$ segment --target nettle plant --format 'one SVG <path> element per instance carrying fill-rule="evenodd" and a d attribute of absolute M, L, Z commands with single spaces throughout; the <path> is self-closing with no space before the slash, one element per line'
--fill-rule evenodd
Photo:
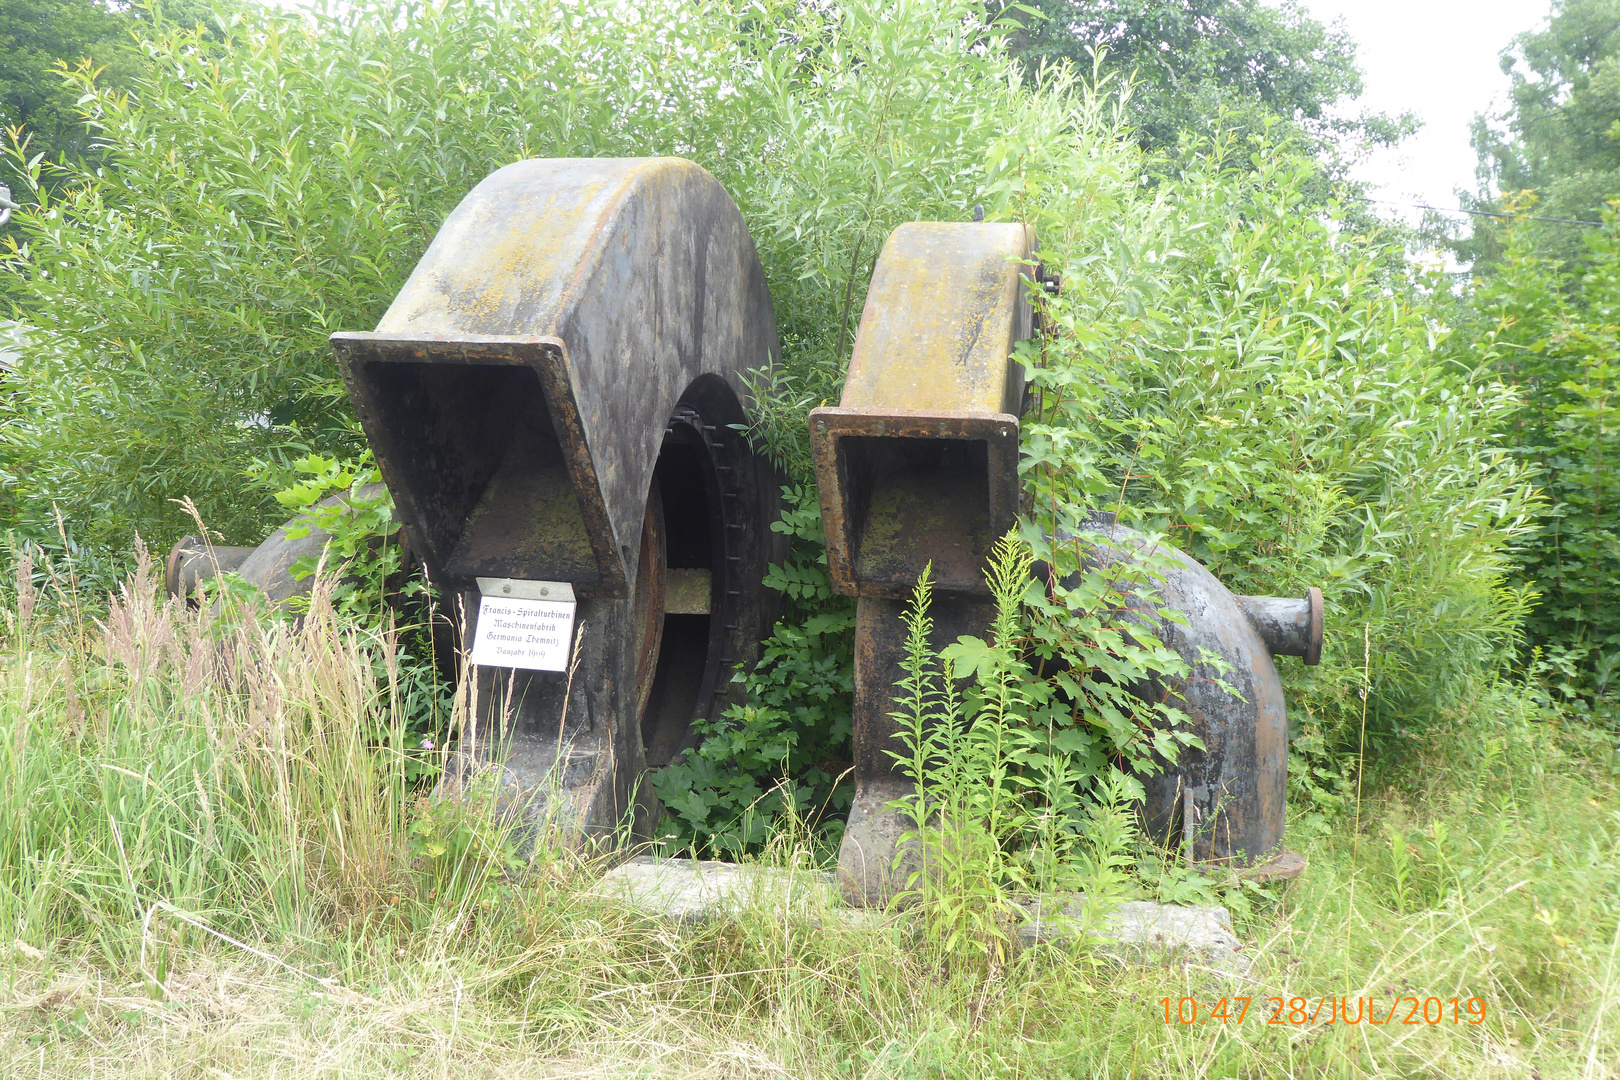
<path fill-rule="evenodd" d="M 763 850 L 774 831 L 787 824 L 799 829 L 811 845 L 827 855 L 836 852 L 854 787 L 848 781 L 852 727 L 854 601 L 835 593 L 827 570 L 817 493 L 812 484 L 784 486 L 784 513 L 771 527 L 794 538 L 787 563 L 770 566 L 765 583 L 785 596 L 789 610 L 764 643 L 760 660 L 751 671 L 737 674 L 745 700 L 728 708 L 719 718 L 693 724 L 705 741 L 654 775 L 652 782 L 669 815 L 663 826 L 669 845 L 729 857 Z"/>
<path fill-rule="evenodd" d="M 291 482 L 274 493 L 276 503 L 297 515 L 287 530 L 287 539 L 298 540 L 322 530 L 329 538 L 320 556 L 302 556 L 289 570 L 294 580 L 306 580 L 326 565 L 344 571 L 331 596 L 336 611 L 378 622 L 399 602 L 390 598 L 390 582 L 397 583 L 396 598 L 418 597 L 429 591 L 420 576 L 401 581 L 405 553 L 398 542 L 400 531 L 390 496 L 368 449 L 354 459 L 342 459 L 313 452 L 291 461 Z M 255 475 L 268 476 L 271 470 L 263 464 Z"/>

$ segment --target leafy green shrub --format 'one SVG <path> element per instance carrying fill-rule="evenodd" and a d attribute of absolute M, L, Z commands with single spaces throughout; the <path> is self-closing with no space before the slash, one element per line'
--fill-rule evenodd
<path fill-rule="evenodd" d="M 771 830 L 788 820 L 804 823 L 819 846 L 835 851 L 854 790 L 848 779 L 852 725 L 854 601 L 833 592 L 826 565 L 819 507 L 813 485 L 784 487 L 784 514 L 771 528 L 794 537 L 787 564 L 771 566 L 765 583 L 787 596 L 790 611 L 764 643 L 760 661 L 748 673 L 738 673 L 747 700 L 729 708 L 719 720 L 695 722 L 705 741 L 653 776 L 656 791 L 671 816 L 664 825 L 671 843 L 733 857 L 763 848 Z"/>
<path fill-rule="evenodd" d="M 511 899 L 513 876 L 529 868 L 521 849 L 527 847 L 532 854 L 551 856 L 554 850 L 535 851 L 533 843 L 524 844 L 521 818 L 500 802 L 495 774 L 488 774 L 451 797 L 417 796 L 407 830 L 407 847 L 418 873 L 417 887 L 422 899 L 430 903 L 461 900 L 467 908 L 485 910 Z"/>
<path fill-rule="evenodd" d="M 1150 772 L 1162 767 L 1145 752 L 1151 747 L 1173 763 L 1181 745 L 1197 741 L 1175 726 L 1186 717 L 1168 704 L 1137 702 L 1106 681 L 1087 686 L 1099 672 L 1072 667 L 1048 679 L 1031 670 L 1024 604 L 1045 585 L 1031 582 L 1033 553 L 1010 534 L 998 542 L 985 577 L 995 601 L 996 615 L 985 639 L 965 635 L 936 653 L 930 645 L 932 580 L 926 568 L 906 612 L 907 653 L 895 703 L 899 746 L 886 751 L 915 786 L 912 793 L 893 805 L 910 824 L 896 852 L 896 869 L 913 866 L 894 903 L 918 902 L 929 939 L 948 956 L 976 957 L 997 968 L 1010 956 L 1020 900 L 1032 892 L 1084 891 L 1095 912 L 1124 894 L 1128 850 L 1140 838 L 1124 808 L 1143 795 L 1139 779 L 1105 763 L 1111 759 Z M 1150 646 L 1106 649 L 1134 680 L 1170 673 Z M 1101 711 L 1075 707 L 1088 698 L 1125 706 L 1134 722 L 1110 724 Z M 1120 595 L 1106 588 L 1093 593 L 1095 607 L 1113 607 Z M 1087 718 L 1104 735 L 1100 740 L 1085 727 Z"/>
<path fill-rule="evenodd" d="M 820 629 L 783 622 L 765 643 L 759 663 L 743 679 L 747 702 L 729 707 L 720 719 L 693 722 L 704 742 L 653 775 L 655 789 L 671 817 L 664 824 L 670 843 L 731 858 L 763 848 L 772 831 L 789 818 L 805 822 L 822 848 L 835 851 L 853 792 L 849 779 L 850 699 L 853 689 L 850 647 L 854 617 L 845 615 L 842 625 Z"/>
<path fill-rule="evenodd" d="M 1461 316 L 1464 344 L 1523 389 L 1524 405 L 1506 429 L 1517 452 L 1536 470 L 1548 500 L 1537 533 L 1517 549 L 1523 578 L 1540 596 L 1526 623 L 1531 642 L 1555 652 L 1570 670 L 1559 682 L 1574 707 L 1613 711 L 1620 652 L 1620 527 L 1614 496 L 1620 476 L 1620 405 L 1616 405 L 1616 353 L 1620 346 L 1620 220 L 1613 209 L 1605 214 L 1605 228 L 1588 232 L 1585 258 L 1571 266 L 1543 255 L 1528 218 L 1536 202 L 1527 194 L 1508 206 L 1521 216 L 1504 231 L 1502 256 L 1491 274 L 1478 281 Z"/>
<path fill-rule="evenodd" d="M 1032 543 L 1094 508 L 1120 502 L 1121 515 L 1193 554 L 1236 592 L 1296 596 L 1320 584 L 1329 604 L 1322 667 L 1305 670 L 1283 661 L 1299 746 L 1318 750 L 1315 763 L 1295 759 L 1295 776 L 1310 778 L 1359 713 L 1358 688 L 1371 679 L 1369 727 L 1376 734 L 1422 722 L 1476 681 L 1514 644 L 1527 597 L 1509 585 L 1509 545 L 1527 532 L 1534 503 L 1527 470 L 1498 434 L 1518 407 L 1518 395 L 1479 359 L 1438 353 L 1441 311 L 1420 282 L 1381 272 L 1381 249 L 1302 209 L 1313 163 L 1257 143 L 1215 141 L 1193 157 L 1179 175 L 1152 188 L 1124 190 L 1103 215 L 1080 203 L 1052 200 L 1039 218 L 1065 272 L 1063 291 L 1046 313 L 1056 332 L 1023 347 L 1038 397 L 1024 425 L 1024 469 L 1034 511 Z"/>
<path fill-rule="evenodd" d="M 377 620 L 389 610 L 389 581 L 398 577 L 403 567 L 403 551 L 397 542 L 400 530 L 387 489 L 366 491 L 367 486 L 382 483 L 369 449 L 353 460 L 341 460 L 312 452 L 290 463 L 295 477 L 274 493 L 275 501 L 296 517 L 287 530 L 288 540 L 304 539 L 319 529 L 330 537 L 321 556 L 303 556 L 289 568 L 294 580 L 305 580 L 316 574 L 323 564 L 345 570 L 343 580 L 334 588 L 332 600 L 337 611 Z M 406 595 L 418 595 L 426 590 L 419 581 L 407 582 Z M 260 469 L 261 480 L 269 470 Z"/>

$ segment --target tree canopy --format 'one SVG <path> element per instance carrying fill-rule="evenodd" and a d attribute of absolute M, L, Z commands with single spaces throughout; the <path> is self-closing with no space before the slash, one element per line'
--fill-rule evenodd
<path fill-rule="evenodd" d="M 1543 28 L 1519 35 L 1501 55 L 1502 70 L 1511 80 L 1509 104 L 1501 115 L 1476 117 L 1472 142 L 1479 156 L 1477 206 L 1500 209 L 1500 195 L 1534 189 L 1539 199 L 1537 217 L 1598 221 L 1608 200 L 1620 194 L 1620 0 L 1555 0 L 1549 21 Z M 1548 253 L 1571 259 L 1584 249 L 1580 226 L 1552 226 L 1540 230 L 1540 246 Z M 1494 261 L 1496 250 L 1489 237 L 1479 237 L 1470 253 Z"/>
<path fill-rule="evenodd" d="M 88 146 L 88 133 L 75 107 L 77 95 L 65 84 L 56 69 L 62 63 L 74 64 L 86 58 L 105 69 L 108 82 L 126 82 L 133 60 L 127 29 L 131 16 L 96 0 L 0 0 L 0 123 L 8 127 L 25 126 L 33 135 L 33 149 L 54 159 L 61 155 L 81 157 Z"/>
<path fill-rule="evenodd" d="M 1101 54 L 1100 71 L 1138 84 L 1126 107 L 1141 143 L 1148 148 L 1174 148 L 1184 134 L 1209 135 L 1218 127 L 1249 133 L 1279 120 L 1328 161 L 1337 157 L 1340 137 L 1381 142 L 1395 141 L 1411 131 L 1410 121 L 1371 114 L 1349 119 L 1331 117 L 1329 107 L 1363 90 L 1352 38 L 1341 28 L 1324 26 L 1290 0 L 1277 8 L 1254 0 L 1027 0 L 1028 11 L 1008 10 L 1028 26 L 1014 44 L 1028 65 L 1064 59 L 1089 72 L 1095 52 Z"/>

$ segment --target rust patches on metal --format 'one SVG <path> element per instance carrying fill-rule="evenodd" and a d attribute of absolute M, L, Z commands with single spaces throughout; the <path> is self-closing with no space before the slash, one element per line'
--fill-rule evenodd
<path fill-rule="evenodd" d="M 563 344 L 547 342 L 539 371 L 546 402 L 572 479 L 585 529 L 603 577 L 602 595 L 618 597 L 628 593 L 631 549 L 623 543 L 616 544 L 623 530 L 616 528 L 599 476 L 597 458 L 586 438 L 575 386 L 568 369 Z"/>
<path fill-rule="evenodd" d="M 1299 599 L 1250 596 L 1236 596 L 1237 601 L 1251 625 L 1264 641 L 1273 656 L 1300 656 L 1308 667 L 1319 663 L 1323 636 L 1323 603 L 1320 588 L 1310 587 L 1306 597 Z"/>
<path fill-rule="evenodd" d="M 1182 839 L 1193 862 L 1208 867 L 1248 868 L 1277 859 L 1283 852 L 1287 764 L 1287 708 L 1267 637 L 1303 654 L 1312 601 L 1233 596 L 1207 569 L 1179 550 L 1149 544 L 1145 536 L 1117 524 L 1111 514 L 1095 514 L 1083 532 L 1057 540 L 1075 546 L 1083 566 L 1115 574 L 1121 618 L 1151 632 L 1189 665 L 1188 676 L 1131 688 L 1136 695 L 1181 709 L 1204 747 L 1183 749 L 1176 763 L 1154 777 L 1144 777 L 1144 824 L 1148 834 L 1158 841 Z M 1225 663 L 1224 673 L 1206 659 L 1213 655 Z"/>
<path fill-rule="evenodd" d="M 814 409 L 809 421 L 832 585 L 846 595 L 900 598 L 908 594 L 925 564 L 932 563 L 937 590 L 981 597 L 988 595 L 982 572 L 992 543 L 1014 525 L 1020 502 L 1018 475 L 1018 419 L 1024 395 L 1024 372 L 1010 357 L 1016 343 L 1032 333 L 1030 264 L 1037 247 L 1034 231 L 1025 225 L 918 222 L 897 227 L 884 245 L 868 293 L 839 407 Z"/>
<path fill-rule="evenodd" d="M 640 555 L 634 590 L 636 649 L 636 715 L 639 723 L 647 708 L 652 692 L 660 654 L 666 610 L 667 582 L 667 551 L 663 505 L 659 485 L 655 483 L 650 488 L 640 546 Z"/>
<path fill-rule="evenodd" d="M 397 339 L 378 333 L 344 333 L 332 335 L 349 390 L 405 526 L 435 580 L 457 584 L 483 575 L 570 581 L 583 597 L 627 597 L 631 578 L 627 549 L 621 551 L 579 410 L 561 342 L 513 338 Z M 472 368 L 464 376 L 443 370 L 446 366 Z"/>
<path fill-rule="evenodd" d="M 1320 588 L 1313 586 L 1308 589 L 1307 598 L 1309 610 L 1308 646 L 1303 656 L 1303 663 L 1308 666 L 1319 666 L 1324 635 L 1324 605 L 1323 596 Z"/>

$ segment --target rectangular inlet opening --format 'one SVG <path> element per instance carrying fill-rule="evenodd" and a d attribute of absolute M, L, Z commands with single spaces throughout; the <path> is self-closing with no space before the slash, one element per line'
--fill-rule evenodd
<path fill-rule="evenodd" d="M 450 579 L 465 583 L 478 576 L 567 581 L 586 586 L 602 577 L 538 374 L 527 366 L 487 364 L 375 361 L 352 365 L 373 414 L 367 426 L 378 458 L 391 485 L 407 491 L 412 506 L 402 508 L 421 535 L 430 564 Z"/>
<path fill-rule="evenodd" d="M 879 436 L 842 436 L 836 439 L 836 452 L 853 576 L 860 582 L 909 588 L 931 560 L 935 584 L 944 590 L 983 591 L 983 569 L 995 537 L 991 535 L 989 456 L 985 440 Z"/>

